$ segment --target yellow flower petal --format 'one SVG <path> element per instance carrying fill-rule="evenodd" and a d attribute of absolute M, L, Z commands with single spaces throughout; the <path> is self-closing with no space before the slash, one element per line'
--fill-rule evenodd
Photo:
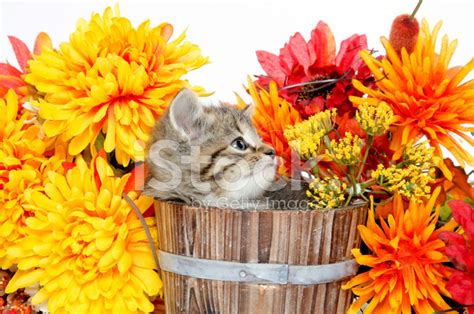
<path fill-rule="evenodd" d="M 27 236 L 19 240 L 9 251 L 11 256 L 20 258 L 19 270 L 9 289 L 19 289 L 38 282 L 44 286 L 34 298 L 35 302 L 47 301 L 49 310 L 61 313 L 69 313 L 98 311 L 102 314 L 111 310 L 112 306 L 122 310 L 149 311 L 153 310 L 153 305 L 147 300 L 147 296 L 158 294 L 162 289 L 162 284 L 150 257 L 151 253 L 146 245 L 146 235 L 131 207 L 123 200 L 122 195 L 125 178 L 117 178 L 113 176 L 113 171 L 104 158 L 100 157 L 94 158 L 91 167 L 79 156 L 75 167 L 64 174 L 50 171 L 46 191 L 25 190 L 25 195 L 33 214 L 28 219 L 25 227 Z M 138 197 L 137 204 L 142 212 L 146 210 L 150 204 L 148 198 Z M 100 176 L 101 184 L 95 185 L 96 174 Z M 136 192 L 129 192 L 130 196 L 136 200 L 138 196 Z M 154 228 L 153 219 L 147 219 L 150 228 Z M 139 257 L 144 257 L 143 261 L 135 262 Z"/>
<path fill-rule="evenodd" d="M 117 266 L 118 264 L 118 269 L 120 273 L 121 274 L 125 274 L 130 268 L 132 264 L 132 259 L 131 255 L 127 252 L 124 252 L 124 253 L 119 260 Z"/>
<path fill-rule="evenodd" d="M 44 272 L 44 270 L 39 269 L 35 269 L 31 271 L 18 270 L 10 281 L 5 289 L 6 293 L 10 294 L 20 288 L 31 286 L 39 282 L 40 279 Z"/>
<path fill-rule="evenodd" d="M 29 63 L 30 72 L 26 75 L 25 80 L 43 94 L 45 100 L 39 100 L 35 105 L 39 107 L 41 117 L 47 120 L 44 124 L 45 133 L 49 136 L 59 137 L 61 141 L 68 143 L 70 154 L 76 155 L 80 153 L 89 145 L 93 147 L 94 141 L 101 132 L 106 135 L 105 148 L 107 152 L 116 151 L 117 161 L 125 166 L 132 160 L 143 160 L 143 156 L 138 155 L 130 148 L 133 143 L 142 143 L 146 142 L 154 124 L 178 91 L 188 84 L 181 77 L 191 70 L 196 69 L 207 63 L 208 59 L 202 56 L 199 47 L 185 40 L 184 32 L 174 41 L 169 41 L 173 28 L 166 23 L 152 28 L 148 20 L 135 29 L 128 19 L 119 16 L 119 12 L 106 9 L 103 14 L 94 14 L 90 21 L 80 20 L 76 29 L 70 36 L 69 42 L 62 43 L 59 50 L 45 49 Z M 126 141 L 117 139 L 116 130 L 126 132 L 120 137 L 126 137 Z M 134 124 L 136 127 L 122 128 Z"/>
<path fill-rule="evenodd" d="M 31 302 L 33 305 L 37 305 L 42 303 L 47 300 L 50 296 L 50 293 L 45 289 L 41 289 L 31 298 Z"/>

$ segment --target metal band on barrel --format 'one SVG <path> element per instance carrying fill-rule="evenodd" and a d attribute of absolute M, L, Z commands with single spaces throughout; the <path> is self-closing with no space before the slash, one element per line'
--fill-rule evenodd
<path fill-rule="evenodd" d="M 301 285 L 320 284 L 331 282 L 336 282 L 356 274 L 358 266 L 354 259 L 331 264 L 317 265 L 307 265 L 267 264 L 247 263 L 213 260 L 177 255 L 162 251 L 159 251 L 161 270 L 181 275 L 204 279 L 226 281 L 253 283 L 284 284 L 297 284 Z"/>

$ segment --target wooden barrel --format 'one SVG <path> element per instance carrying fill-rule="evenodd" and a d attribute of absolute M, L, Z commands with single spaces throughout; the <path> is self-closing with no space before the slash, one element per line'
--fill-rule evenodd
<path fill-rule="evenodd" d="M 193 207 L 181 204 L 168 203 L 155 200 L 155 206 L 158 228 L 158 242 L 167 313 L 345 313 L 353 299 L 351 292 L 340 289 L 341 283 L 355 274 L 357 267 L 351 256 L 351 250 L 361 245 L 357 225 L 366 223 L 367 207 L 362 205 L 323 211 L 272 210 L 246 211 L 231 209 Z M 324 280 L 325 276 L 333 277 L 343 266 L 347 272 L 342 274 L 338 281 L 315 284 L 307 283 L 316 280 Z M 241 268 L 237 276 L 234 271 L 236 266 Z"/>

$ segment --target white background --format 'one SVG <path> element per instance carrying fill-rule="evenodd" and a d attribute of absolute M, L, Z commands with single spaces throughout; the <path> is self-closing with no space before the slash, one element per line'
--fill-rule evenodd
<path fill-rule="evenodd" d="M 16 65 L 14 55 L 6 35 L 13 35 L 23 40 L 32 48 L 37 32 L 46 31 L 53 40 L 53 46 L 58 47 L 60 42 L 68 40 L 69 34 L 75 30 L 76 21 L 81 17 L 89 20 L 92 12 L 102 13 L 105 8 L 119 3 L 121 15 L 129 18 L 135 26 L 150 18 L 152 27 L 166 21 L 174 26 L 176 36 L 188 27 L 187 39 L 199 45 L 204 55 L 209 56 L 212 63 L 186 75 L 192 84 L 200 85 L 215 93 L 209 100 L 235 101 L 234 92 L 238 92 L 245 100 L 249 101 L 242 87 L 248 74 L 263 74 L 255 55 L 255 50 L 265 50 L 278 54 L 279 50 L 292 34 L 298 31 L 307 39 L 319 20 L 327 22 L 335 35 L 338 46 L 341 41 L 355 33 L 367 34 L 369 47 L 383 51 L 379 40 L 380 36 L 388 36 L 392 21 L 398 14 L 411 13 L 418 0 L 329 0 L 325 1 L 279 0 L 263 0 L 221 1 L 215 0 L 187 1 L 178 0 L 134 1 L 8 1 L 0 0 L 0 61 L 6 60 Z M 432 28 L 440 19 L 444 21 L 440 35 L 447 34 L 451 40 L 458 38 L 458 47 L 451 61 L 451 66 L 466 64 L 474 55 L 474 0 L 425 0 L 417 14 L 418 21 L 425 17 Z M 470 73 L 469 78 L 474 79 L 474 73 Z M 466 147 L 473 153 L 473 147 Z"/>
<path fill-rule="evenodd" d="M 104 8 L 119 3 L 121 15 L 130 19 L 135 27 L 145 19 L 150 19 L 153 26 L 165 21 L 174 25 L 175 36 L 188 27 L 187 38 L 201 47 L 203 54 L 210 57 L 211 63 L 187 75 L 192 84 L 200 85 L 215 93 L 212 98 L 231 102 L 235 100 L 233 91 L 244 94 L 242 87 L 248 74 L 263 74 L 255 55 L 255 50 L 265 50 L 278 54 L 279 50 L 292 34 L 298 31 L 307 39 L 318 21 L 322 20 L 329 24 L 335 35 L 337 43 L 355 33 L 367 34 L 369 47 L 381 50 L 379 39 L 381 35 L 388 36 L 393 18 L 402 13 L 411 13 L 418 0 L 351 0 L 304 1 L 298 0 L 266 0 L 220 1 L 216 0 L 198 1 L 113 1 L 0 1 L 0 60 L 7 58 L 10 63 L 16 63 L 6 35 L 13 35 L 23 40 L 31 47 L 38 32 L 43 31 L 48 33 L 56 47 L 74 31 L 76 22 L 81 17 L 89 20 L 92 12 L 103 12 Z M 418 19 L 425 17 L 431 26 L 440 20 L 444 21 L 440 34 L 448 34 L 451 39 L 457 38 L 459 42 L 458 48 L 451 62 L 452 66 L 466 64 L 474 55 L 474 0 L 425 0 L 417 14 Z"/>

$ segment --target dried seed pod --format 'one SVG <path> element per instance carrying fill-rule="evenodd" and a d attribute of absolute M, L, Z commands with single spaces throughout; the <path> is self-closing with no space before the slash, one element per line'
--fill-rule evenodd
<path fill-rule="evenodd" d="M 404 46 L 409 54 L 413 51 L 418 39 L 419 31 L 419 24 L 415 17 L 415 16 L 423 1 L 424 0 L 419 0 L 417 5 L 411 14 L 403 14 L 396 17 L 393 22 L 391 28 L 389 39 L 390 43 L 395 50 L 400 54 Z"/>
<path fill-rule="evenodd" d="M 418 39 L 419 31 L 419 24 L 416 18 L 412 18 L 410 14 L 403 14 L 396 17 L 393 22 L 390 33 L 389 41 L 393 48 L 400 54 L 402 47 L 405 47 L 408 53 L 412 52 L 415 46 Z"/>

